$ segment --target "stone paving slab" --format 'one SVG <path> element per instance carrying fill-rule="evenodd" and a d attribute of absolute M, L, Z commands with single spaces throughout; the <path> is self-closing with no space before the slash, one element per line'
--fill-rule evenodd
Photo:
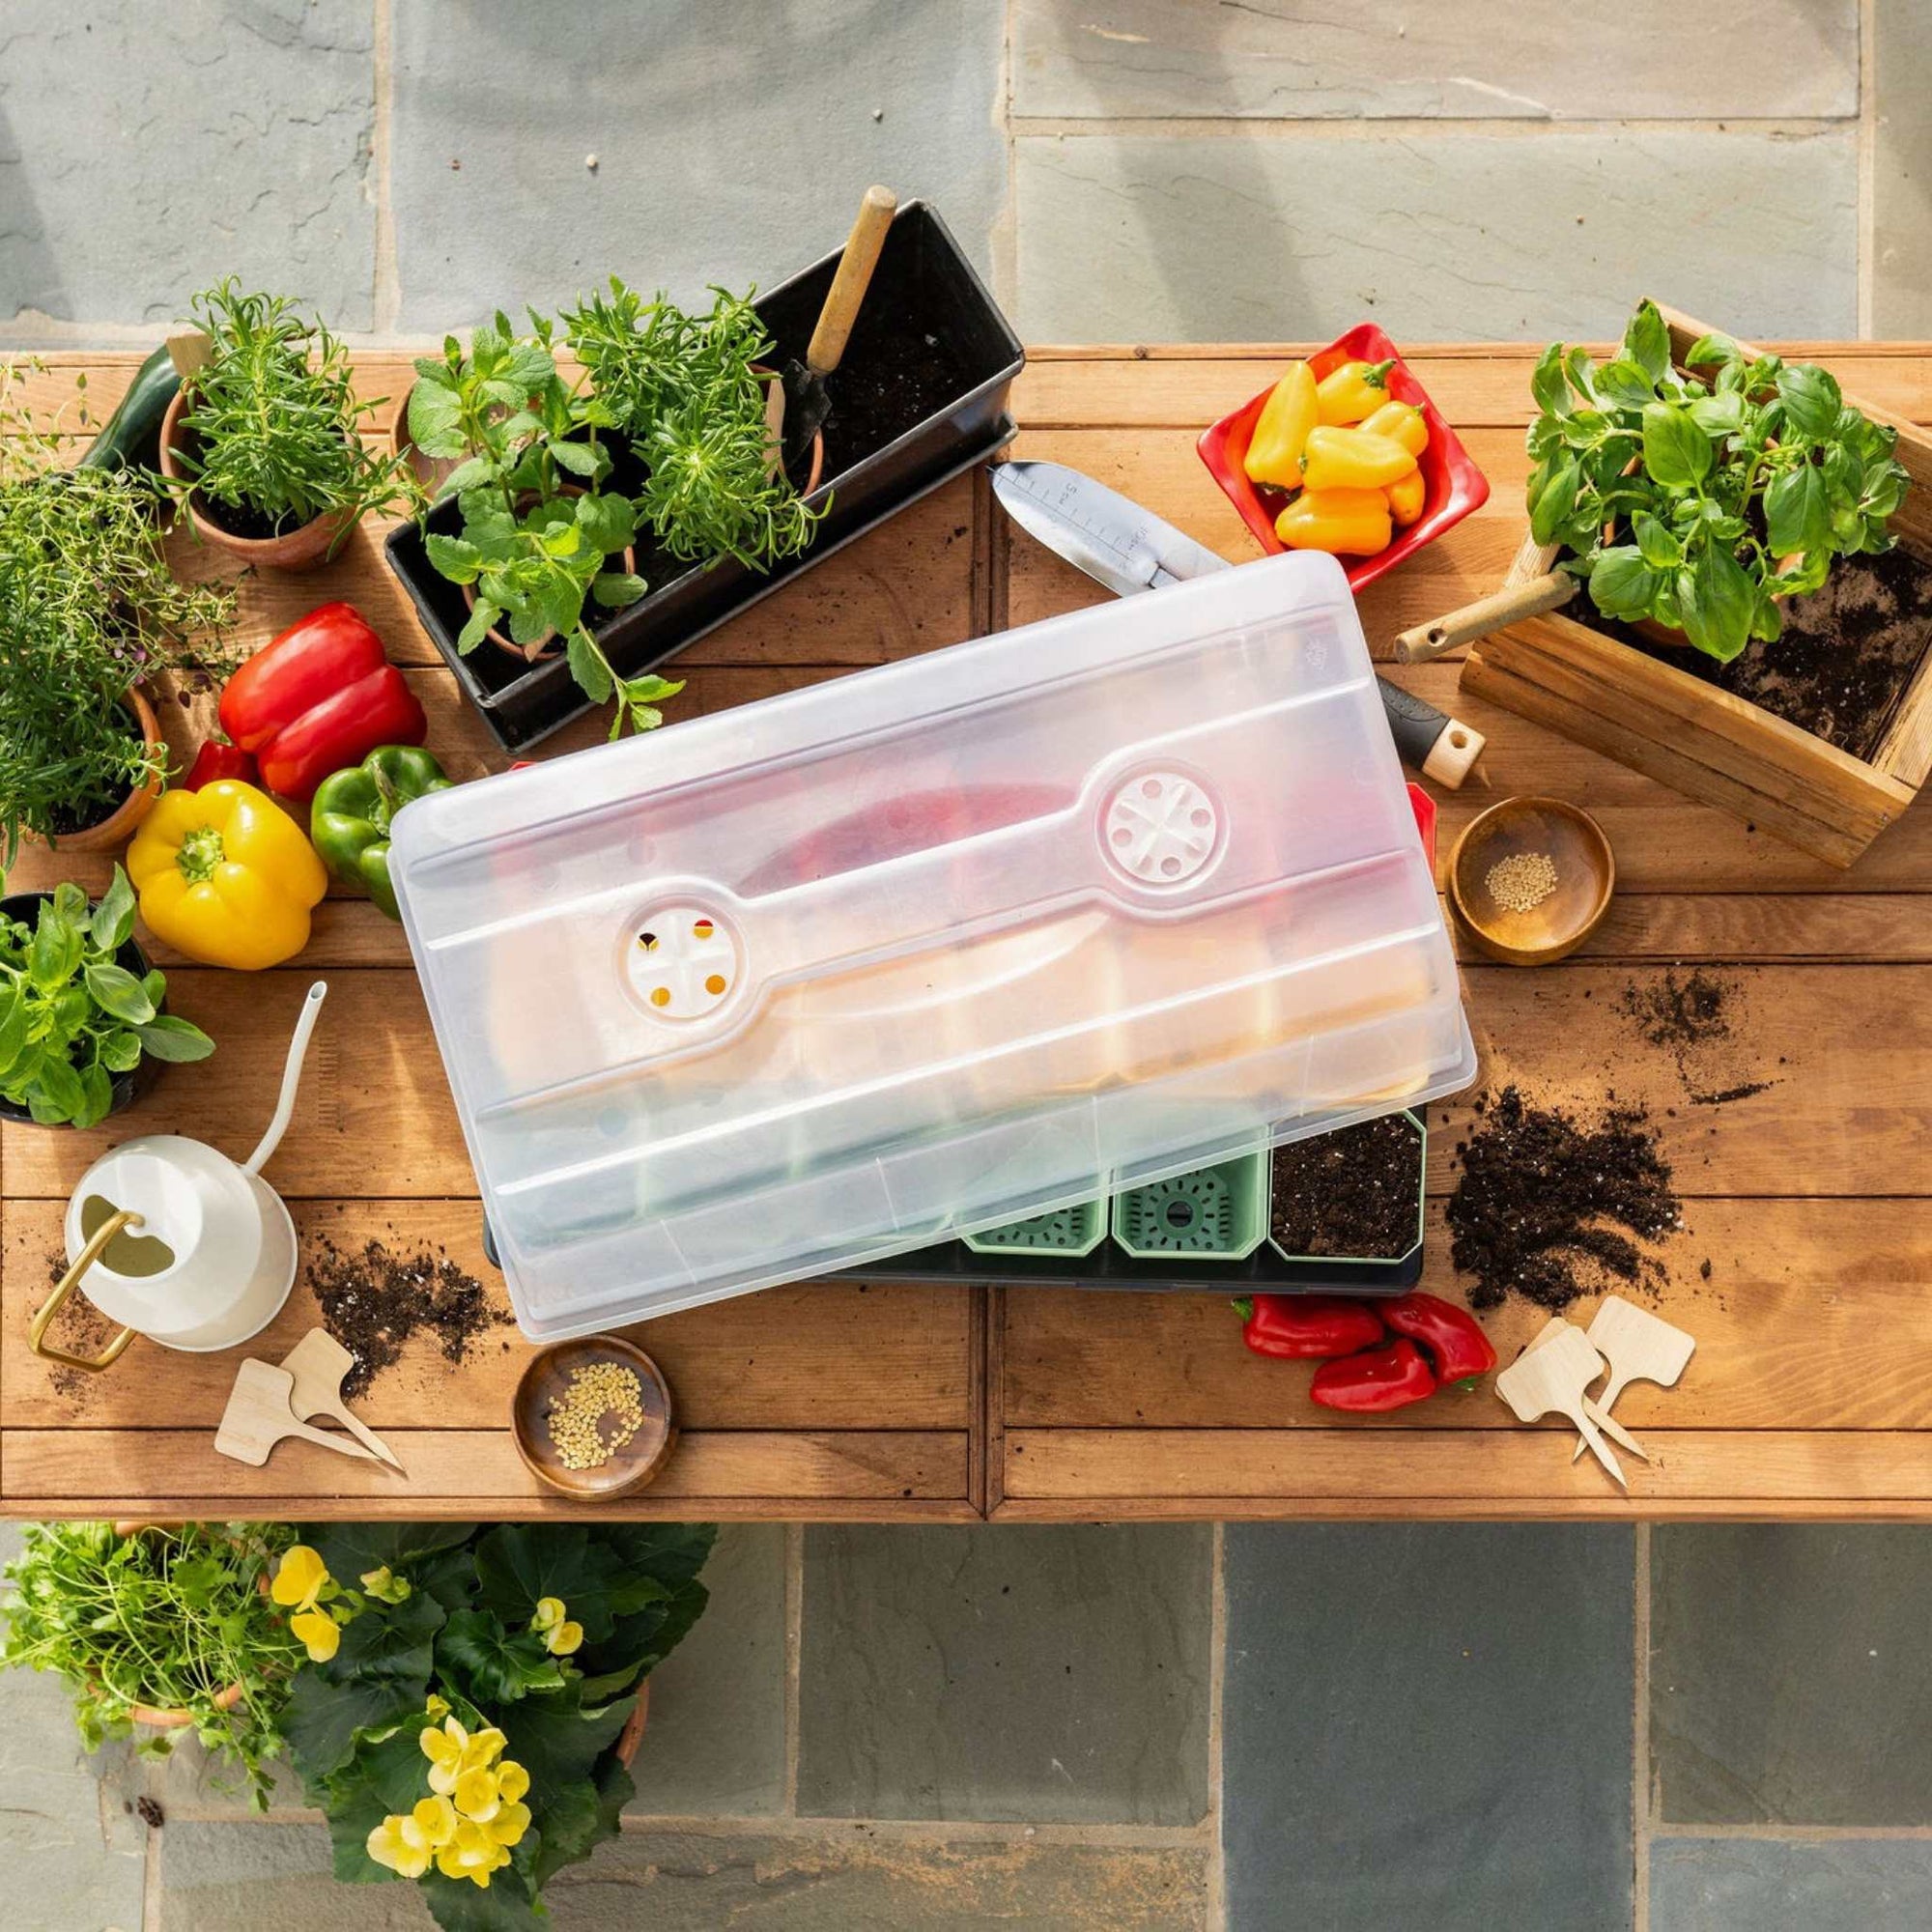
<path fill-rule="evenodd" d="M 1876 118 L 1873 161 L 1873 308 L 1870 330 L 1874 335 L 1921 339 L 1932 337 L 1932 135 L 1927 100 L 1932 98 L 1932 9 L 1922 4 L 1894 4 L 1874 7 L 1874 78 Z"/>
<path fill-rule="evenodd" d="M 798 1811 L 810 1816 L 1196 1824 L 1207 1812 L 1212 1530 L 1197 1525 L 1024 1527 L 808 1527 L 806 1541 Z"/>
<path fill-rule="evenodd" d="M 1659 1525 L 1652 1538 L 1651 1755 L 1663 1819 L 1690 1825 L 1769 1823 L 1866 1827 L 1932 1825 L 1932 1657 L 1925 1645 L 1926 1605 L 1932 1598 L 1932 1535 L 1905 1525 Z"/>
<path fill-rule="evenodd" d="M 777 1524 L 724 1524 L 701 1576 L 711 1599 L 692 1634 L 651 1676 L 648 1722 L 634 1772 L 638 1792 L 631 1814 L 703 1816 L 773 1812 L 781 1807 L 784 1784 L 785 1528 Z"/>
<path fill-rule="evenodd" d="M 1857 331 L 1857 156 L 1850 129 L 1799 137 L 1652 128 L 1501 136 L 1459 133 L 1170 136 L 1024 136 L 1015 142 L 1018 310 L 1021 330 L 1032 342 L 1289 340 L 1328 337 L 1368 317 L 1402 341 L 1614 337 L 1640 295 L 1651 294 L 1741 336 L 1843 336 Z"/>
<path fill-rule="evenodd" d="M 1013 108 L 1025 117 L 1267 117 L 1672 118 L 1851 116 L 1858 112 L 1858 0 L 1716 0 L 1690 9 L 1674 0 L 1624 0 L 1613 36 L 1593 30 L 1575 10 L 1508 0 L 1454 0 L 1454 4 L 1420 8 L 1408 0 L 1360 0 L 1345 9 L 1185 0 L 1016 0 L 1013 18 Z M 1738 58 L 1745 46 L 1779 49 L 1776 60 Z"/>
<path fill-rule="evenodd" d="M 876 180 L 931 199 L 982 268 L 1006 188 L 1005 134 L 996 118 L 1005 19 L 1000 6 L 945 0 L 831 0 L 778 8 L 763 0 L 661 0 L 644 10 L 621 0 L 581 0 L 566 10 L 504 6 L 494 0 L 394 7 L 392 193 L 404 330 L 459 328 L 499 307 L 552 306 L 617 271 L 639 287 L 696 298 L 708 283 L 771 285 L 841 242 L 864 187 Z"/>
<path fill-rule="evenodd" d="M 611 1932 L 649 1925 L 651 1932 L 715 1932 L 724 1926 L 790 1932 L 980 1932 L 1000 1924 L 1083 1932 L 1205 1932 L 1208 1877 L 1205 1848 L 1181 1850 L 900 1839 L 856 1826 L 840 1836 L 630 1833 L 558 1876 L 545 1893 L 555 1932 Z M 331 1932 L 423 1932 L 431 1918 L 412 1889 L 398 1882 L 348 1888 L 330 1878 L 327 1832 L 319 1826 L 207 1822 L 170 1826 L 165 1833 L 162 1932 L 262 1932 L 263 1926 L 326 1927 Z"/>
<path fill-rule="evenodd" d="M 336 329 L 370 328 L 376 196 L 369 176 L 374 111 L 373 0 L 255 0 L 242 9 L 217 0 L 184 0 L 163 9 L 136 0 L 9 0 L 0 17 L 0 324 L 23 310 L 98 323 L 169 323 L 185 314 L 188 296 L 227 273 L 312 301 Z"/>
<path fill-rule="evenodd" d="M 1629 1932 L 1632 1878 L 1633 1533 L 1625 1527 L 1421 1525 L 1230 1526 L 1225 1533 L 1226 1654 L 1222 1781 L 1228 1924 L 1237 1932 L 1275 1926 L 1329 1932 L 1498 1932 L 1498 1928 L 1562 1927 L 1564 1932 Z"/>
<path fill-rule="evenodd" d="M 1932 1920 L 1932 1843 L 1924 1840 L 1796 1840 L 1666 1838 L 1654 1843 L 1651 1860 L 1650 1921 L 1653 1932 L 1921 1932 Z"/>
<path fill-rule="evenodd" d="M 80 1747 L 68 1689 L 51 1676 L 18 1669 L 0 1672 L 0 1924 L 15 1932 L 139 1932 L 147 1831 L 128 1804 L 133 1785 L 128 1747 L 111 1746 L 97 1763 Z M 11 1560 L 21 1545 L 18 1524 L 0 1524 L 0 1562 Z"/>

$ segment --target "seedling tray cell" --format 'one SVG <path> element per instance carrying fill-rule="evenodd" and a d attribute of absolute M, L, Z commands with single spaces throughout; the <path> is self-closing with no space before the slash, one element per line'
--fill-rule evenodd
<path fill-rule="evenodd" d="M 1080 1257 L 1090 1254 L 1107 1235 L 1105 1202 L 1097 1198 L 1071 1207 L 965 1236 L 963 1244 L 977 1255 L 1065 1256 Z"/>
<path fill-rule="evenodd" d="M 1238 1261 L 1254 1251 L 1267 1231 L 1268 1152 L 1264 1151 L 1132 1187 L 1113 1197 L 1112 1231 L 1114 1241 L 1133 1260 L 1163 1260 L 1183 1256 L 1190 1264 Z"/>

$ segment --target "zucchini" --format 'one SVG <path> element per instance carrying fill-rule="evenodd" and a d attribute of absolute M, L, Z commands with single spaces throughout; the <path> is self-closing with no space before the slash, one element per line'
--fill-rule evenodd
<path fill-rule="evenodd" d="M 123 400 L 75 467 L 116 470 L 132 466 L 158 469 L 160 435 L 163 417 L 180 386 L 180 378 L 165 343 L 142 362 Z"/>

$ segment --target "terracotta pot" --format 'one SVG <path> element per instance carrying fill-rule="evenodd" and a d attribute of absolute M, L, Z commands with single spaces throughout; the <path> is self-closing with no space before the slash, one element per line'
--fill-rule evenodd
<path fill-rule="evenodd" d="M 647 1677 L 639 1688 L 636 1706 L 616 1741 L 614 1748 L 618 1762 L 628 1770 L 632 1767 L 639 1748 L 646 1722 L 649 1697 L 649 1685 Z"/>
<path fill-rule="evenodd" d="M 162 788 L 162 778 L 156 776 L 128 795 L 109 816 L 91 826 L 43 841 L 52 849 L 65 852 L 95 853 L 117 851 L 127 843 L 153 807 Z M 133 712 L 145 743 L 152 749 L 165 753 L 166 748 L 156 713 L 144 691 L 137 685 L 129 690 L 125 700 Z"/>
<path fill-rule="evenodd" d="M 408 427 L 408 411 L 414 384 L 398 401 L 390 414 L 387 440 L 391 453 L 405 462 L 428 493 L 434 497 L 443 482 L 459 466 L 462 459 L 429 457 L 413 444 Z"/>
<path fill-rule="evenodd" d="M 295 571 L 312 569 L 324 561 L 338 539 L 357 519 L 354 509 L 324 514 L 294 531 L 269 538 L 246 538 L 227 530 L 207 511 L 198 489 L 185 497 L 189 519 L 201 539 L 256 567 Z M 176 443 L 192 446 L 193 433 L 183 428 L 182 420 L 189 401 L 185 386 L 171 400 L 161 427 L 160 466 L 163 476 L 174 481 L 186 481 L 186 472 L 176 452 Z"/>

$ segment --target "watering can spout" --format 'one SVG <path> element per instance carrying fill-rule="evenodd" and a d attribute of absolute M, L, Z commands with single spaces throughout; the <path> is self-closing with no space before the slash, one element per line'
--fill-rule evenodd
<path fill-rule="evenodd" d="M 303 1002 L 289 1048 L 275 1111 L 265 1133 L 242 1168 L 249 1176 L 257 1175 L 275 1151 L 291 1121 L 305 1055 L 327 989 L 325 980 L 313 982 Z"/>

